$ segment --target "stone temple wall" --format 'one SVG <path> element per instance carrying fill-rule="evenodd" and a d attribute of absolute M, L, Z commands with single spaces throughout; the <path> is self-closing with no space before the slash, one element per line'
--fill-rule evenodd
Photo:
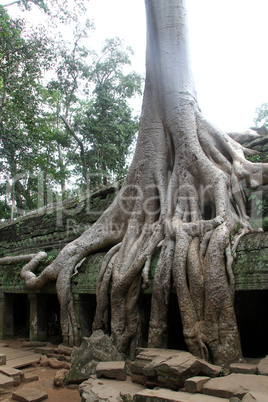
<path fill-rule="evenodd" d="M 17 220 L 0 224 L 0 257 L 33 253 L 43 250 L 48 254 L 47 260 L 38 267 L 37 273 L 52 261 L 66 244 L 78 237 L 95 222 L 104 210 L 110 205 L 118 190 L 117 186 L 111 186 L 94 193 L 91 197 L 80 200 L 70 200 L 29 214 Z M 12 336 L 16 336 L 16 329 L 19 325 L 21 317 L 16 317 L 16 311 L 21 309 L 21 316 L 25 316 L 24 323 L 28 331 L 27 336 L 32 340 L 46 340 L 50 334 L 49 315 L 58 315 L 55 325 L 59 323 L 59 308 L 56 296 L 55 283 L 50 283 L 41 290 L 34 292 L 28 290 L 20 277 L 20 271 L 24 263 L 14 265 L 0 265 L 0 335 L 2 339 Z M 252 298 L 252 303 L 258 303 L 255 299 L 262 295 L 268 300 L 268 232 L 261 232 L 247 235 L 242 238 L 237 249 L 237 255 L 234 267 L 236 298 L 239 302 L 237 306 L 238 315 L 246 314 L 241 306 L 245 305 L 245 300 Z M 72 280 L 72 290 L 76 312 L 80 325 L 81 336 L 90 336 L 95 307 L 95 289 L 99 270 L 105 253 L 96 253 L 87 257 Z M 144 326 L 148 325 L 148 311 L 150 307 L 150 297 L 152 290 L 151 286 L 141 295 L 144 312 Z M 151 284 L 158 256 L 156 253 L 152 261 L 150 274 Z M 263 311 L 268 307 L 268 302 L 264 301 L 259 309 Z M 245 320 L 238 317 L 239 326 L 243 327 Z M 268 330 L 268 323 L 262 330 Z M 60 337 L 59 326 L 56 331 Z M 178 327 L 176 331 L 182 331 Z M 171 339 L 171 346 L 174 346 Z"/>

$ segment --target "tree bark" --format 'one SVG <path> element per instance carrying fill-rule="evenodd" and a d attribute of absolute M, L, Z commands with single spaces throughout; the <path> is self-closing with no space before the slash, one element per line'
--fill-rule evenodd
<path fill-rule="evenodd" d="M 70 278 L 77 263 L 89 253 L 110 247 L 100 271 L 97 289 L 97 308 L 93 326 L 95 330 L 107 326 L 104 319 L 109 297 L 108 287 L 111 280 L 111 332 L 115 343 L 121 352 L 133 351 L 139 340 L 137 333 L 140 321 L 138 302 L 141 290 L 148 285 L 148 274 L 151 258 L 157 249 L 161 248 L 160 256 L 155 270 L 148 344 L 153 347 L 166 347 L 167 331 L 167 317 L 171 284 L 175 285 L 183 327 L 184 336 L 190 352 L 218 364 L 228 364 L 242 357 L 239 336 L 233 304 L 234 298 L 234 280 L 232 270 L 233 258 L 238 237 L 251 230 L 245 208 L 244 184 L 255 187 L 268 182 L 268 165 L 251 163 L 245 159 L 243 147 L 206 120 L 199 109 L 190 65 L 185 0 L 145 0 L 147 26 L 146 80 L 138 141 L 133 161 L 123 187 L 114 202 L 95 224 L 78 239 L 64 248 L 52 264 L 36 277 L 33 271 L 38 263 L 38 258 L 24 267 L 22 274 L 28 286 L 36 288 L 52 278 L 57 280 L 57 289 L 61 307 L 61 324 L 65 343 L 77 343 L 78 335 L 70 289 Z"/>

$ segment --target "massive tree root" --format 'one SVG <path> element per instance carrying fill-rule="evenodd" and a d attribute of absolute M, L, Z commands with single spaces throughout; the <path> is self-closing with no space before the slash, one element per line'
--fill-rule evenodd
<path fill-rule="evenodd" d="M 240 359 L 242 355 L 233 304 L 234 298 L 234 283 L 232 265 L 237 243 L 233 240 L 250 230 L 246 213 L 244 190 L 245 186 L 256 187 L 268 181 L 268 165 L 252 164 L 244 158 L 245 149 L 206 120 L 201 113 L 197 102 L 188 59 L 186 15 L 183 0 L 146 0 L 148 33 L 146 81 L 139 136 L 134 158 L 124 185 L 115 201 L 94 226 L 62 250 L 56 260 L 37 277 L 33 272 L 38 262 L 38 257 L 23 268 L 22 275 L 28 287 L 37 288 L 52 279 L 56 279 L 58 296 L 61 304 L 61 323 L 64 343 L 77 344 L 79 340 L 70 287 L 70 280 L 77 263 L 88 254 L 98 250 L 110 248 L 103 262 L 97 286 L 97 308 L 93 329 L 107 328 L 107 308 L 110 296 L 111 310 L 111 334 L 119 350 L 123 353 L 134 350 L 139 341 L 140 313 L 137 306 L 141 290 L 148 285 L 148 275 L 151 259 L 157 249 L 161 248 L 160 256 L 155 270 L 150 319 L 148 345 L 154 347 L 167 346 L 167 316 L 171 286 L 175 285 L 183 327 L 184 336 L 190 352 L 215 363 L 226 364 Z M 109 295 L 109 282 L 113 284 Z M 236 233 L 238 222 L 240 230 Z"/>

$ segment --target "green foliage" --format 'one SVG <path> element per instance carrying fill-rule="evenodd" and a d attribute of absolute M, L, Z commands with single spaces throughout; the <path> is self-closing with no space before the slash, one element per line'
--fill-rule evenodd
<path fill-rule="evenodd" d="M 264 126 L 268 129 L 268 103 L 263 103 L 261 106 L 256 109 L 255 113 L 256 115 L 254 119 L 254 123 L 259 127 Z"/>
<path fill-rule="evenodd" d="M 82 178 L 76 182 L 76 187 L 93 188 L 125 174 L 130 147 L 138 129 L 138 119 L 133 116 L 128 101 L 141 93 L 142 78 L 134 72 L 126 72 L 126 67 L 130 68 L 132 51 L 118 39 L 107 40 L 100 55 L 88 50 L 84 43 L 89 37 L 93 24 L 88 20 L 82 25 L 78 22 L 78 15 L 85 10 L 86 0 L 76 1 L 76 8 L 70 18 L 70 8 L 67 0 L 56 1 L 23 0 L 0 6 L 0 167 L 2 173 L 0 187 L 0 218 L 5 219 L 48 204 L 66 196 L 69 192 L 76 193 L 78 189 L 67 190 L 66 185 L 71 175 L 75 174 Z M 60 39 L 56 43 L 43 28 L 35 30 L 26 26 L 24 21 L 10 18 L 6 10 L 11 4 L 19 4 L 23 10 L 29 10 L 32 5 L 39 7 L 49 15 L 53 15 L 58 9 L 58 16 L 65 22 L 75 21 L 72 44 Z M 45 86 L 43 78 L 48 70 L 52 78 Z"/>
<path fill-rule="evenodd" d="M 51 252 L 47 255 L 47 256 L 45 260 L 45 263 L 48 264 L 56 258 L 59 253 L 59 251 L 55 251 L 55 250 Z"/>
<path fill-rule="evenodd" d="M 253 193 L 249 195 L 248 200 L 251 201 L 251 199 L 254 203 L 254 206 L 253 206 L 256 212 L 257 216 L 262 213 L 264 212 L 263 200 L 259 198 L 260 197 L 256 194 L 253 194 Z"/>
<path fill-rule="evenodd" d="M 129 152 L 129 148 L 133 141 L 138 129 L 138 119 L 132 116 L 132 111 L 128 104 L 128 100 L 141 92 L 142 78 L 134 72 L 124 73 L 125 67 L 130 64 L 131 49 L 124 47 L 122 42 L 117 38 L 115 39 L 107 40 L 100 56 L 96 61 L 91 71 L 90 80 L 94 85 L 93 96 L 88 103 L 81 104 L 81 109 L 78 109 L 74 119 L 74 128 L 80 135 L 85 148 L 84 163 L 81 160 L 80 167 L 86 164 L 90 179 L 90 184 L 94 187 L 105 183 L 112 178 L 118 178 L 126 173 L 127 163 L 127 159 Z M 75 155 L 77 159 L 82 156 Z"/>

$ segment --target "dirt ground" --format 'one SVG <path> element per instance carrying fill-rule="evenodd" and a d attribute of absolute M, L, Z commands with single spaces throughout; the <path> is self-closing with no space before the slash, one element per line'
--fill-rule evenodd
<path fill-rule="evenodd" d="M 26 368 L 21 368 L 22 371 L 37 375 L 39 379 L 36 381 L 25 383 L 22 382 L 19 386 L 15 386 L 11 388 L 6 390 L 7 394 L 0 396 L 0 401 L 6 402 L 12 400 L 12 393 L 14 390 L 30 388 L 39 389 L 45 391 L 48 395 L 48 399 L 45 399 L 49 402 L 80 402 L 81 400 L 78 389 L 78 385 L 70 385 L 63 388 L 54 387 L 53 383 L 55 374 L 59 370 L 48 367 L 41 367 L 39 364 L 35 366 L 37 367 L 29 366 Z M 17 340 L 7 340 L 1 342 L 9 344 L 9 347 L 17 349 L 22 348 L 22 350 L 26 350 L 22 346 L 22 339 Z"/>

